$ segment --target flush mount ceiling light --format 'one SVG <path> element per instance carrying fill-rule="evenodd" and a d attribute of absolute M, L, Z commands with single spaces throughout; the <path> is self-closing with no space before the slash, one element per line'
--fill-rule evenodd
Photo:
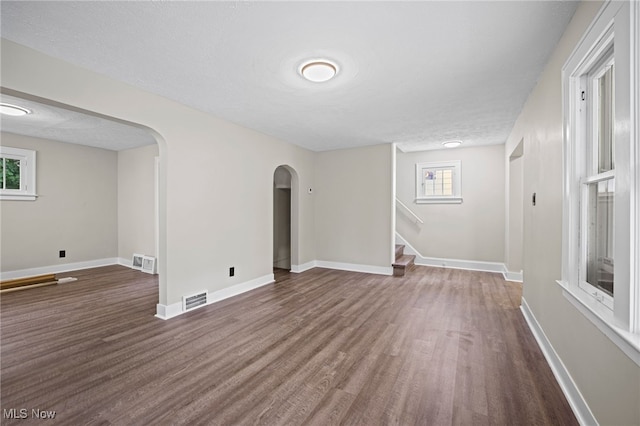
<path fill-rule="evenodd" d="M 462 141 L 458 140 L 454 140 L 450 141 L 446 141 L 441 144 L 447 148 L 454 148 L 460 146 L 462 143 Z"/>
<path fill-rule="evenodd" d="M 337 74 L 338 68 L 333 62 L 321 59 L 304 63 L 300 68 L 299 72 L 305 79 L 316 83 L 325 82 L 333 78 Z"/>
<path fill-rule="evenodd" d="M 14 116 L 23 116 L 31 113 L 31 111 L 25 108 L 19 106 L 6 103 L 0 103 L 0 113 L 5 115 Z"/>

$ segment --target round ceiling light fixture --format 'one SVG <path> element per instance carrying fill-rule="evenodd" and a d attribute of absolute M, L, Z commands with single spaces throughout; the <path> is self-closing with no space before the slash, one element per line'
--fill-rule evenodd
<path fill-rule="evenodd" d="M 337 65 L 327 60 L 321 59 L 305 62 L 300 68 L 299 73 L 306 79 L 312 82 L 318 83 L 325 82 L 335 77 L 338 71 Z"/>
<path fill-rule="evenodd" d="M 19 106 L 6 103 L 0 103 L 0 113 L 5 115 L 14 116 L 23 116 L 31 113 L 32 111 L 28 109 Z"/>
<path fill-rule="evenodd" d="M 450 140 L 452 141 L 447 141 L 442 143 L 443 146 L 447 148 L 452 148 L 459 147 L 461 144 L 462 146 L 462 141 L 458 140 Z"/>

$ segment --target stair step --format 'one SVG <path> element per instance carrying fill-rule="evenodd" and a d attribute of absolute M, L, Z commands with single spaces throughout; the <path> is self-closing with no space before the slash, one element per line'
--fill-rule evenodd
<path fill-rule="evenodd" d="M 393 264 L 393 266 L 407 266 L 413 264 L 415 260 L 416 255 L 403 255 L 396 259 L 396 260 Z"/>
<path fill-rule="evenodd" d="M 403 255 L 404 251 L 404 245 L 396 244 L 395 247 L 395 258 L 397 259 Z"/>
<path fill-rule="evenodd" d="M 415 259 L 416 255 L 402 255 L 395 260 L 397 261 L 392 264 L 393 270 L 393 276 L 404 276 L 407 268 L 414 264 Z"/>

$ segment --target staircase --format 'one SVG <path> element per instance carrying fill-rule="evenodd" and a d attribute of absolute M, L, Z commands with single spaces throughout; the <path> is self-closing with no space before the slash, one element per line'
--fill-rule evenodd
<path fill-rule="evenodd" d="M 395 261 L 392 265 L 393 269 L 393 276 L 401 277 L 405 275 L 405 271 L 411 268 L 412 265 L 414 265 L 416 255 L 404 255 L 404 245 L 395 245 Z"/>

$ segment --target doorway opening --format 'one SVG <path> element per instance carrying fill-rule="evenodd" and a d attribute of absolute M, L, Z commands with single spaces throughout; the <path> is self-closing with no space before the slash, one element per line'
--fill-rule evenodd
<path fill-rule="evenodd" d="M 284 166 L 280 166 L 274 171 L 273 188 L 273 264 L 274 273 L 286 271 L 290 271 L 292 263 L 292 246 L 291 241 L 292 231 L 292 173 Z"/>
<path fill-rule="evenodd" d="M 12 238 L 21 241 L 25 231 L 36 224 L 42 231 L 41 239 L 47 243 L 42 245 L 39 257 L 25 255 L 25 249 L 19 244 L 8 245 L 13 249 L 3 251 L 2 263 L 11 272 L 21 273 L 35 269 L 45 268 L 52 273 L 115 264 L 132 267 L 135 253 L 156 259 L 141 270 L 158 274 L 160 302 L 166 293 L 166 278 L 164 272 L 165 246 L 165 196 L 166 180 L 161 163 L 166 160 L 164 141 L 158 133 L 145 126 L 59 102 L 1 87 L 2 100 L 24 106 L 31 111 L 28 121 L 10 121 L 3 117 L 3 141 L 13 146 L 37 150 L 39 190 L 50 195 L 46 209 L 40 201 L 21 204 L 12 217 L 3 217 L 3 223 L 11 223 Z M 88 196 L 76 188 L 93 187 L 101 197 Z M 50 210 L 65 210 L 65 214 L 52 219 Z M 66 259 L 50 261 L 53 252 Z M 83 209 L 69 209 L 64 207 L 80 203 Z M 29 259 L 29 263 L 19 264 L 23 259 Z M 56 166 L 45 167 L 45 163 Z"/>
<path fill-rule="evenodd" d="M 508 198 L 509 202 L 508 209 L 508 229 L 507 252 L 506 263 L 508 275 L 514 280 L 522 281 L 523 271 L 524 246 L 523 241 L 524 235 L 523 230 L 524 216 L 524 140 L 523 138 L 513 151 L 509 158 L 508 182 L 509 188 Z"/>

